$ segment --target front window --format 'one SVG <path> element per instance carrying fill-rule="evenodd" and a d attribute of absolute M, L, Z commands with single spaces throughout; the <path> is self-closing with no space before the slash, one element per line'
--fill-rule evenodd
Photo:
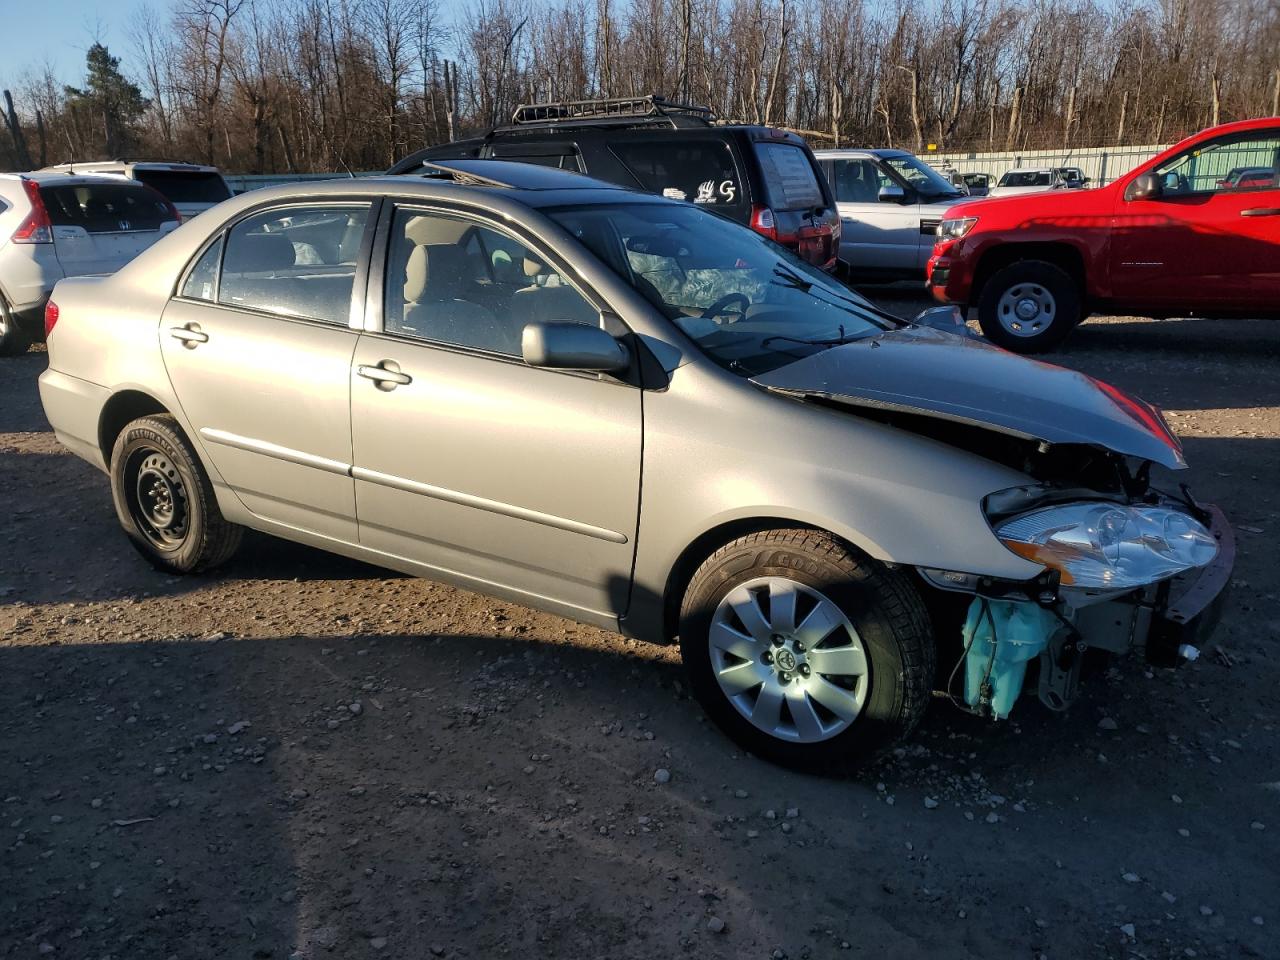
<path fill-rule="evenodd" d="M 756 376 L 839 344 L 871 336 L 899 324 L 823 272 L 744 227 L 698 209 L 681 205 L 636 203 L 563 208 L 548 212 L 691 338 L 717 363 L 744 376 Z"/>
<path fill-rule="evenodd" d="M 929 198 L 953 196 L 957 196 L 961 193 L 937 171 L 912 154 L 886 157 L 884 161 L 895 173 L 923 197 Z"/>
<path fill-rule="evenodd" d="M 1162 179 L 1164 195 L 1268 189 L 1280 188 L 1280 131 L 1271 130 L 1239 134 L 1199 146 L 1156 167 L 1153 172 Z"/>

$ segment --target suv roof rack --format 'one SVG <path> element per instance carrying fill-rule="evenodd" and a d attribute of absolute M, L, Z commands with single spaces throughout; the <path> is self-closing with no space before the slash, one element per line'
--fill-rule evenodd
<path fill-rule="evenodd" d="M 531 126 L 592 125 L 621 125 L 664 123 L 675 127 L 710 126 L 716 117 L 710 107 L 668 101 L 664 96 L 651 94 L 643 97 L 615 98 L 524 104 L 517 107 L 512 116 L 511 128 L 527 128 Z"/>

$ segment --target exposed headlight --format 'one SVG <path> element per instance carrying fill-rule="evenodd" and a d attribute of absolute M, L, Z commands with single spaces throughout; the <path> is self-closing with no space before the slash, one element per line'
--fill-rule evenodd
<path fill-rule="evenodd" d="M 1062 584 L 1086 588 L 1128 589 L 1143 586 L 1210 563 L 1218 553 L 1218 543 L 1204 526 L 1184 512 L 1160 507 L 1138 506 L 1132 507 L 1100 502 L 1083 502 L 1045 508 L 1006 521 L 997 528 L 996 535 L 1012 552 L 1059 571 Z"/>
<path fill-rule="evenodd" d="M 964 237 L 977 222 L 978 217 L 967 217 L 963 218 L 944 219 L 940 222 L 936 230 L 938 240 L 955 240 Z"/>

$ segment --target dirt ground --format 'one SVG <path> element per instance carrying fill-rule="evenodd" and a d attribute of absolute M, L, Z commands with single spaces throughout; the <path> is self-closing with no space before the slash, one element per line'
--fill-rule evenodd
<path fill-rule="evenodd" d="M 38 351 L 0 365 L 0 769 L 0 957 L 107 958 L 739 958 L 1085 958 L 1280 957 L 1280 550 L 1280 327 L 1259 322 L 1093 320 L 1053 359 L 1124 386 L 1162 406 L 1186 444 L 1193 491 L 1222 505 L 1238 532 L 1239 556 L 1219 653 L 1172 673 L 1125 661 L 1093 682 L 1066 716 L 1024 699 L 1008 723 L 977 722 L 937 700 L 910 746 L 857 781 L 824 780 L 783 771 L 737 752 L 688 699 L 676 654 L 483 597 L 257 536 L 217 575 L 183 580 L 158 575 L 128 547 L 115 522 L 106 478 L 58 448 L 42 415 L 35 386 L 46 356 Z M 903 315 L 924 306 L 907 291 L 876 294 Z"/>

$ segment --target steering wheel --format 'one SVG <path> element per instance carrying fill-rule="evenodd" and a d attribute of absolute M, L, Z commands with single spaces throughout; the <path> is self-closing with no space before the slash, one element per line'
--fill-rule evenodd
<path fill-rule="evenodd" d="M 738 311 L 739 319 L 743 318 L 751 304 L 750 297 L 740 292 L 733 292 L 721 297 L 708 307 L 701 314 L 701 319 L 711 319 L 724 312 L 731 304 L 739 303 L 741 307 Z"/>

